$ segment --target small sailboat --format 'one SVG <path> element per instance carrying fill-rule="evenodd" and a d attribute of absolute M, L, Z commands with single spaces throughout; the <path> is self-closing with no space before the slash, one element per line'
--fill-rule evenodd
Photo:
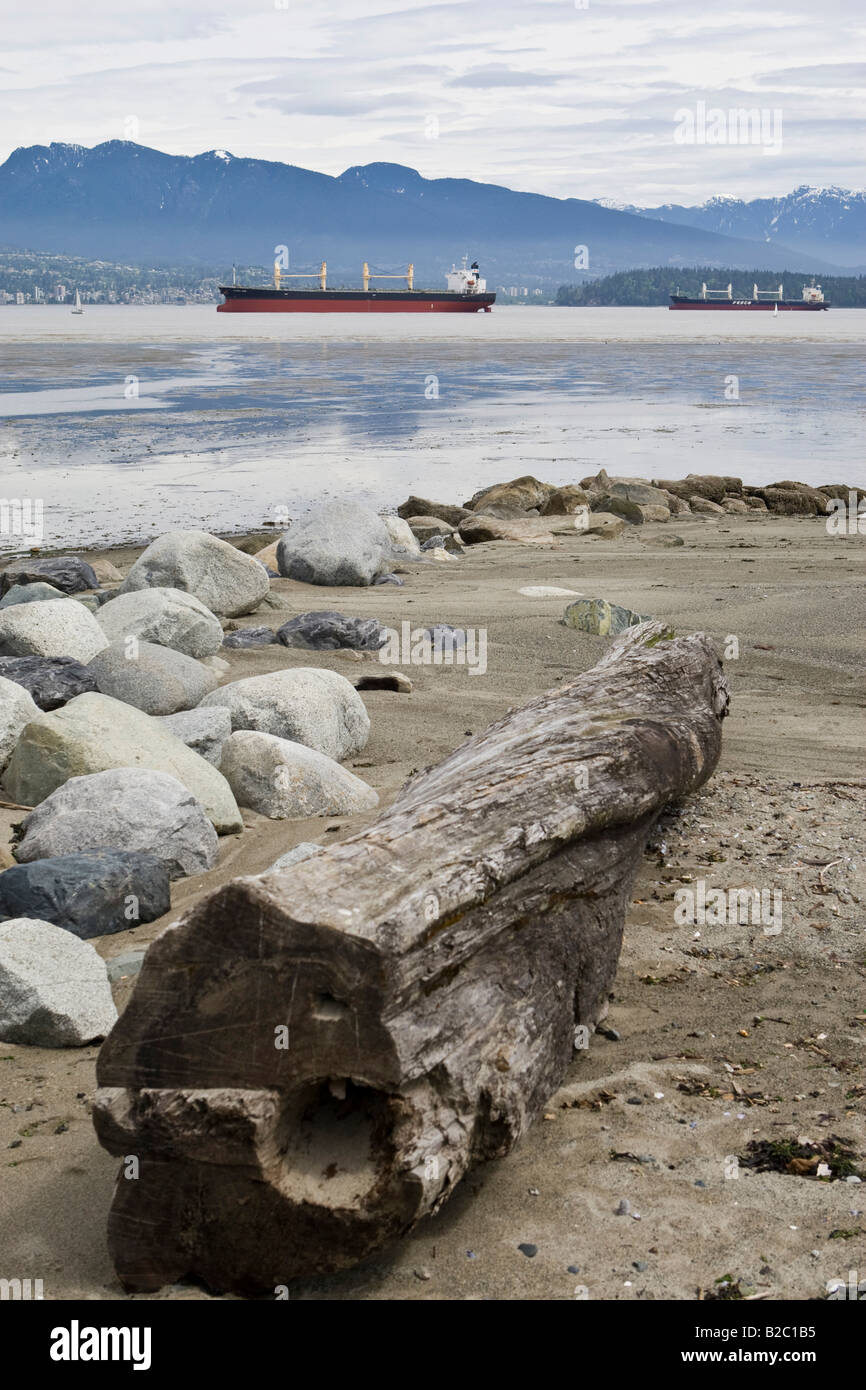
<path fill-rule="evenodd" d="M 79 291 L 76 289 L 75 294 L 74 305 L 71 312 L 78 315 L 83 314 L 84 310 L 81 304 L 80 295 Z"/>

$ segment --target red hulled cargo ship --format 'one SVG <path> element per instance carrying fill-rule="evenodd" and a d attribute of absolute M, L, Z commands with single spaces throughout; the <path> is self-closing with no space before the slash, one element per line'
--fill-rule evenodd
<path fill-rule="evenodd" d="M 670 296 L 670 309 L 687 310 L 782 311 L 817 311 L 829 309 L 830 303 L 826 301 L 820 286 L 815 286 L 813 281 L 812 286 L 803 286 L 801 299 L 784 299 L 784 285 L 779 285 L 777 290 L 761 291 L 755 283 L 751 300 L 733 298 L 731 283 L 724 290 L 710 290 L 704 282 L 699 296 L 689 296 L 680 294 L 679 290 Z"/>
<path fill-rule="evenodd" d="M 231 285 L 219 287 L 225 302 L 217 306 L 218 312 L 292 312 L 309 313 L 332 312 L 349 313 L 370 312 L 374 313 L 489 312 L 496 296 L 486 291 L 486 281 L 481 278 L 477 261 L 468 269 L 464 261 L 462 268 L 453 267 L 446 277 L 447 288 L 442 291 L 414 289 L 414 267 L 410 264 L 405 275 L 372 275 L 366 262 L 363 267 L 361 289 L 327 288 L 327 267 L 324 261 L 315 276 L 319 281 L 319 288 L 286 289 L 280 282 L 286 278 L 310 279 L 312 274 L 296 273 L 288 275 L 275 265 L 273 287 Z M 372 279 L 406 279 L 406 289 L 369 288 Z"/>

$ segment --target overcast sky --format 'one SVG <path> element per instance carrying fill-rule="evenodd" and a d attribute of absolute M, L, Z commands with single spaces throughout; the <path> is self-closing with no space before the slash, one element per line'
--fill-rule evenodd
<path fill-rule="evenodd" d="M 65 141 L 88 145 L 125 137 L 167 152 L 192 154 L 216 148 L 338 174 L 350 165 L 382 160 L 411 165 L 427 177 L 467 177 L 557 196 L 604 197 L 647 205 L 667 201 L 699 202 L 718 192 L 747 197 L 786 192 L 802 183 L 862 188 L 866 180 L 866 0 L 734 0 L 721 4 L 701 0 L 574 0 L 259 0 L 43 0 L 0 0 L 1 159 L 17 146 Z M 701 102 L 710 108 L 761 107 L 781 126 L 781 146 L 677 144 L 677 114 Z"/>

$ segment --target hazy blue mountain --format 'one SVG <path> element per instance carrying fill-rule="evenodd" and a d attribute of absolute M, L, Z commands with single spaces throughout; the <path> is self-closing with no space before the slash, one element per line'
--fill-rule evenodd
<path fill-rule="evenodd" d="M 633 266 L 694 265 L 779 268 L 788 264 L 816 271 L 833 269 L 833 256 L 790 254 L 784 246 L 720 234 L 719 229 L 675 224 L 655 210 L 652 217 L 608 208 L 588 199 L 557 199 L 463 179 L 425 179 L 411 168 L 382 162 L 351 168 L 336 178 L 280 162 L 234 157 L 222 150 L 191 157 L 170 155 L 129 142 L 110 141 L 92 148 L 60 143 L 17 149 L 0 168 L 0 245 L 122 261 L 199 265 L 270 264 L 277 246 L 288 246 L 291 268 L 304 269 L 327 259 L 331 283 L 357 283 L 365 258 L 373 269 L 399 269 L 413 260 L 418 285 L 440 285 L 443 270 L 464 254 L 479 258 L 490 285 L 554 286 Z M 588 263 L 583 272 L 574 265 L 576 246 L 588 247 Z"/>
<path fill-rule="evenodd" d="M 654 208 L 638 208 L 630 205 L 626 210 L 634 214 L 672 224 L 683 225 L 796 250 L 808 256 L 831 260 L 839 265 L 866 269 L 866 190 L 852 191 L 836 187 L 820 188 L 802 185 L 786 196 L 745 201 L 727 197 L 715 197 L 700 206 L 666 205 Z"/>

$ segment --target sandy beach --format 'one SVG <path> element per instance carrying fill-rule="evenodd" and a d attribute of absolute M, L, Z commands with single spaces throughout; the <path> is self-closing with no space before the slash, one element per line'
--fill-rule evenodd
<path fill-rule="evenodd" d="M 732 697 L 719 770 L 701 792 L 666 813 L 650 841 L 631 905 L 609 1017 L 514 1153 L 469 1175 L 446 1207 L 399 1244 L 345 1274 L 299 1282 L 290 1292 L 297 1299 L 698 1299 L 729 1274 L 745 1291 L 775 1300 L 825 1298 L 827 1281 L 866 1267 L 866 1188 L 860 1183 L 748 1168 L 749 1142 L 848 1139 L 863 1163 L 866 1152 L 864 874 L 866 789 L 862 536 L 829 536 L 823 518 L 753 514 L 630 526 L 615 540 L 577 534 L 540 547 L 501 541 L 472 547 L 454 563 L 405 563 L 404 587 L 326 589 L 274 578 L 271 592 L 282 605 L 227 624 L 274 626 L 312 608 L 377 618 L 386 625 L 446 623 L 487 632 L 487 671 L 411 666 L 412 692 L 363 691 L 373 730 L 365 751 L 347 762 L 388 803 L 413 771 L 435 763 L 507 710 L 595 665 L 610 640 L 570 629 L 559 621 L 568 599 L 524 596 L 527 585 L 557 586 L 665 619 L 680 633 L 703 631 L 737 656 L 725 662 Z M 124 1299 L 106 1250 L 105 1226 L 118 1163 L 99 1148 L 89 1115 L 97 1047 L 53 1050 L 0 1045 L 0 1244 L 8 1267 L 44 1280 L 45 1298 Z M 244 810 L 245 833 L 222 838 L 218 865 L 208 874 L 173 884 L 171 912 L 159 920 L 93 942 L 105 960 L 146 945 L 194 902 L 234 876 L 260 873 L 300 841 L 332 843 L 359 831 L 375 814 L 275 822 Z M 782 931 L 769 935 L 758 927 L 677 924 L 675 891 L 702 879 L 711 887 L 780 890 Z M 376 655 L 315 653 L 272 646 L 220 652 L 231 665 L 225 681 L 291 666 L 328 666 L 351 679 L 381 668 Z M 207 1291 L 183 1284 L 153 1297 L 207 1299 Z M 141 549 L 101 552 L 124 573 Z M 6 846 L 21 812 L 2 810 Z M 114 985 L 121 1009 L 135 982 L 127 977 Z"/>

